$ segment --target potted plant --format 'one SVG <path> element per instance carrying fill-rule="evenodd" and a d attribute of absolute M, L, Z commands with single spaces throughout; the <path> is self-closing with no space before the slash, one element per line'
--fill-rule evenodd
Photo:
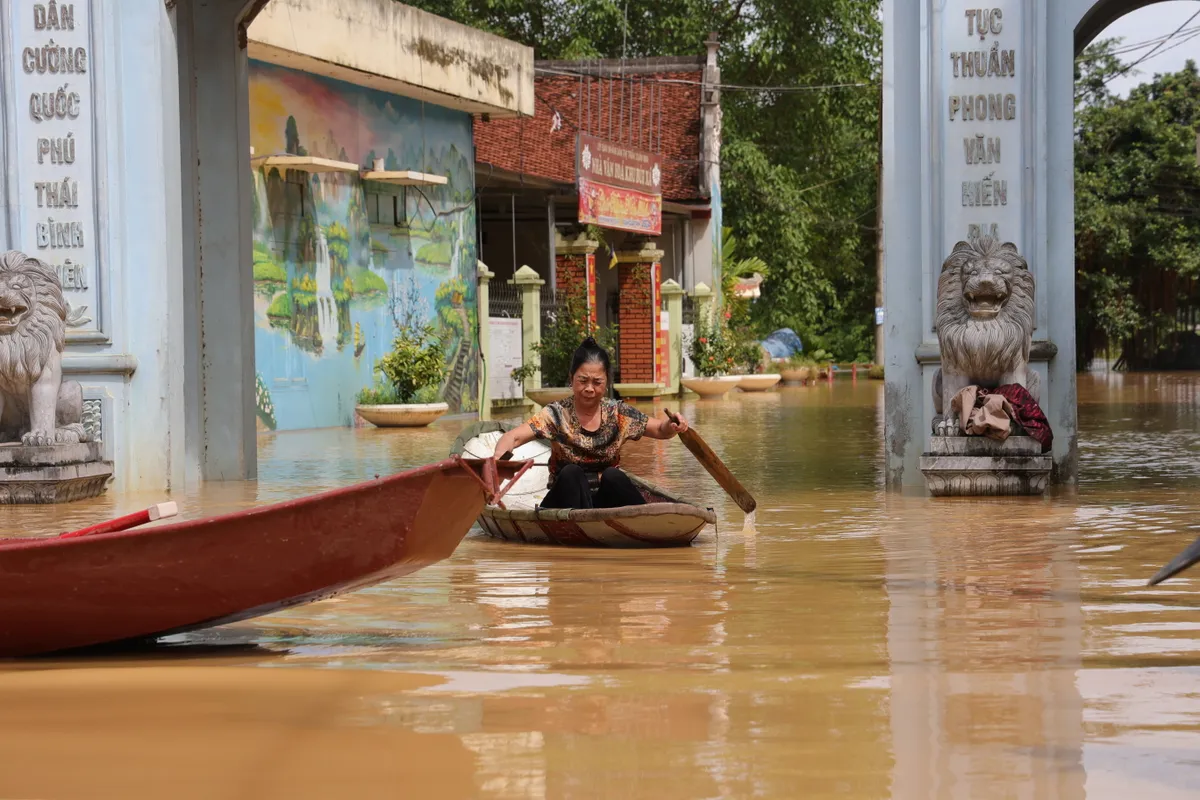
<path fill-rule="evenodd" d="M 376 371 L 383 377 L 372 387 L 362 389 L 358 394 L 356 412 L 369 423 L 379 427 L 422 427 L 430 424 L 448 411 L 448 404 L 437 401 L 438 390 L 447 371 L 444 350 L 431 325 L 407 325 L 398 328 L 391 351 L 377 362 Z"/>
<path fill-rule="evenodd" d="M 812 356 L 797 352 L 792 355 L 786 362 L 781 374 L 785 381 L 804 383 L 816 377 L 818 370 L 818 364 Z"/>
<path fill-rule="evenodd" d="M 572 395 L 568 374 L 574 352 L 587 336 L 594 336 L 600 346 L 612 352 L 617 341 L 617 329 L 614 325 L 600 331 L 591 321 L 584 293 L 581 289 L 568 293 L 560 309 L 555 313 L 553 321 L 543 329 L 541 340 L 532 347 L 539 357 L 539 364 L 526 363 L 511 373 L 513 380 L 522 384 L 540 368 L 544 386 L 536 389 L 526 389 L 525 394 L 534 403 L 545 405 Z"/>
<path fill-rule="evenodd" d="M 739 384 L 741 376 L 729 373 L 735 368 L 736 362 L 728 332 L 723 322 L 701 320 L 696 321 L 694 332 L 689 345 L 689 356 L 697 373 L 696 377 L 682 379 L 683 386 L 704 398 L 722 396 Z"/>
<path fill-rule="evenodd" d="M 828 375 L 827 366 L 831 359 L 831 355 L 823 349 L 819 349 L 810 355 L 796 353 L 787 360 L 785 368 L 781 370 L 782 378 L 787 381 L 804 383 Z"/>
<path fill-rule="evenodd" d="M 734 337 L 734 357 L 742 373 L 737 387 L 743 391 L 759 392 L 772 388 L 782 380 L 782 375 L 769 371 L 771 363 L 769 354 L 749 329 L 745 328 L 737 332 Z"/>

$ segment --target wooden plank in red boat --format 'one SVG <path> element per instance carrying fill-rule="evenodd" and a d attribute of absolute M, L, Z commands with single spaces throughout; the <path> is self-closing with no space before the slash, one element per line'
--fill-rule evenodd
<path fill-rule="evenodd" d="M 338 490 L 223 516 L 82 537 L 0 540 L 0 657 L 24 656 L 129 639 L 148 638 L 243 620 L 402 576 L 450 556 L 485 505 L 485 474 L 498 467 L 501 477 L 511 477 L 523 462 L 488 462 L 452 459 Z"/>

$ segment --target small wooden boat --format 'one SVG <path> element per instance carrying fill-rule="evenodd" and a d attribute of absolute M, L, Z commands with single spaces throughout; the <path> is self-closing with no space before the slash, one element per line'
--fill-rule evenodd
<path fill-rule="evenodd" d="M 544 441 L 533 441 L 516 449 L 513 458 L 534 463 L 504 488 L 503 499 L 484 505 L 478 521 L 484 532 L 494 537 L 510 541 L 584 547 L 651 548 L 684 546 L 690 544 L 707 524 L 715 524 L 716 516 L 712 510 L 698 507 L 677 498 L 632 474 L 628 475 L 646 500 L 647 505 L 608 509 L 542 509 L 537 506 L 546 493 L 550 448 Z M 502 434 L 514 425 L 497 422 L 480 422 L 466 428 L 456 441 L 452 454 L 470 458 L 491 457 Z"/>
<path fill-rule="evenodd" d="M 404 576 L 450 556 L 488 501 L 495 502 L 501 479 L 518 475 L 526 464 L 455 458 L 340 489 L 236 513 L 133 530 L 113 530 L 120 525 L 105 524 L 56 537 L 0 539 L 0 657 L 25 656 L 133 639 L 148 639 L 248 619 Z M 151 520 L 154 513 L 124 517 L 126 527 Z"/>

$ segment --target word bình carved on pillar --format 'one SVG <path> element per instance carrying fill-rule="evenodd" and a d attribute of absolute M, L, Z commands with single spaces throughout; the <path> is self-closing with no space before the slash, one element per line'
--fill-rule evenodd
<path fill-rule="evenodd" d="M 0 504 L 60 502 L 94 496 L 102 492 L 112 474 L 112 465 L 102 461 L 98 444 L 92 441 L 83 424 L 83 395 L 80 383 L 62 379 L 62 363 L 69 310 L 55 269 L 16 250 L 0 254 L 0 468 Z"/>
<path fill-rule="evenodd" d="M 97 103 L 95 54 L 92 50 L 94 0 L 12 2 L 12 35 L 20 45 L 13 47 L 8 67 L 19 112 L 14 119 L 15 162 L 9 176 L 17 189 L 19 212 L 11 246 L 36 254 L 55 274 L 66 296 L 67 341 L 107 342 L 102 305 L 105 272 L 102 268 L 98 225 L 102 163 L 98 174 L 95 131 L 101 104 Z"/>
<path fill-rule="evenodd" d="M 1034 323 L 1035 284 L 1032 272 L 1014 244 L 983 236 L 975 240 L 958 242 L 943 264 L 939 279 L 935 321 L 942 363 L 933 380 L 934 419 L 930 451 L 921 457 L 921 468 L 930 492 L 936 496 L 1043 494 L 1050 471 L 1052 434 L 1040 405 L 1040 379 L 1029 363 Z"/>

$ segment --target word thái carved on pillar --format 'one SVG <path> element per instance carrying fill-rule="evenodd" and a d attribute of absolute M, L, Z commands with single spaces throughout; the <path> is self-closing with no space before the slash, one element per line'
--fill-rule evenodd
<path fill-rule="evenodd" d="M 928 490 L 936 496 L 1001 495 L 1030 495 L 1044 492 L 1053 459 L 1045 454 L 1051 447 L 1052 434 L 1039 406 L 1040 378 L 1029 365 L 1035 314 L 1035 286 L 1032 272 L 1014 244 L 985 236 L 957 243 L 943 264 L 939 280 L 935 320 L 942 363 L 933 380 L 934 419 L 930 451 L 920 458 Z"/>
<path fill-rule="evenodd" d="M 9 251 L 0 256 L 0 442 L 19 441 L 28 447 L 88 442 L 88 436 L 82 424 L 83 403 L 82 390 L 78 382 L 62 380 L 62 359 L 67 321 L 67 306 L 56 272 L 41 261 L 17 251 Z"/>

